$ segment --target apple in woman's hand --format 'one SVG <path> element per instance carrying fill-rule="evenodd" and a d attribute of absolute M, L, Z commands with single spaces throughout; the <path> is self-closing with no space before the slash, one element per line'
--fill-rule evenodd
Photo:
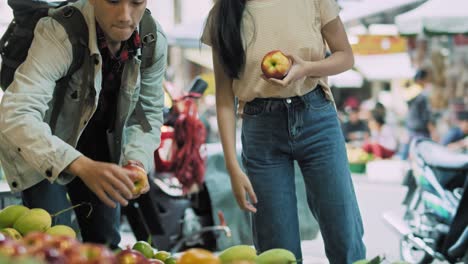
<path fill-rule="evenodd" d="M 268 78 L 283 79 L 288 73 L 291 67 L 292 63 L 290 58 L 289 58 L 283 53 L 279 50 L 274 50 L 266 54 L 263 59 L 261 65 L 261 69 L 265 77 Z"/>
<path fill-rule="evenodd" d="M 136 176 L 133 177 L 132 180 L 134 184 L 134 188 L 132 190 L 132 194 L 135 195 L 140 195 L 143 189 L 149 185 L 146 171 L 141 167 L 137 165 L 130 163 L 122 167 L 129 170 L 130 170 L 136 173 Z"/>

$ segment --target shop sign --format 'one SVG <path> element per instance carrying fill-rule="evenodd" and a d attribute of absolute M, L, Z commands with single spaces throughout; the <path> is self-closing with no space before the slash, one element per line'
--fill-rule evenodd
<path fill-rule="evenodd" d="M 402 53 L 407 51 L 407 41 L 405 38 L 397 36 L 370 35 L 361 35 L 357 37 L 359 40 L 356 44 L 352 45 L 353 51 L 355 54 L 362 55 L 389 54 L 398 53 Z"/>
<path fill-rule="evenodd" d="M 468 46 L 468 36 L 466 35 L 459 34 L 454 36 L 454 42 L 455 46 Z"/>

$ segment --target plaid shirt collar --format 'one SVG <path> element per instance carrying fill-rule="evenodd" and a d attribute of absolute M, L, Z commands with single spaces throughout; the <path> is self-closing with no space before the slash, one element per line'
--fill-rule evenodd
<path fill-rule="evenodd" d="M 108 44 L 104 32 L 96 21 L 96 30 L 98 45 L 101 54 L 105 54 L 102 52 L 105 51 L 114 60 L 116 60 L 122 63 L 136 56 L 137 52 L 141 47 L 141 42 L 139 34 L 137 30 L 135 30 L 129 39 L 123 42 L 121 47 L 119 51 L 114 55 L 111 54 L 108 49 Z"/>

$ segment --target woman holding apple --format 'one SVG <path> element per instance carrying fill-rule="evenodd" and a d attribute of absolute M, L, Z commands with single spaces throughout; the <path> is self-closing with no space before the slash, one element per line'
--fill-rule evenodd
<path fill-rule="evenodd" d="M 329 263 L 350 263 L 365 258 L 365 247 L 362 240 L 363 226 L 348 167 L 344 141 L 330 88 L 325 77 L 345 71 L 353 66 L 353 55 L 343 26 L 338 14 L 340 9 L 334 0 L 218 0 L 211 11 L 201 40 L 212 47 L 216 86 L 216 103 L 219 129 L 227 166 L 234 194 L 240 207 L 253 213 L 253 228 L 255 247 L 261 252 L 274 248 L 285 248 L 295 253 L 297 259 L 302 259 L 295 188 L 293 160 L 297 160 L 304 177 L 309 207 L 319 222 Z M 245 173 L 237 161 L 235 147 L 235 96 L 239 99 L 237 113 L 242 116 L 242 157 Z M 326 43 L 332 54 L 325 59 Z"/>

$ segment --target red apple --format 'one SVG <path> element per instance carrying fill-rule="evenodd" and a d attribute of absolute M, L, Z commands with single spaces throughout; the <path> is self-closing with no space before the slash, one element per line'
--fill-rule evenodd
<path fill-rule="evenodd" d="M 117 254 L 117 263 L 120 264 L 148 264 L 148 260 L 145 258 L 143 254 L 135 250 L 130 249 L 126 249 L 121 251 Z"/>
<path fill-rule="evenodd" d="M 147 174 L 145 170 L 139 166 L 131 163 L 127 164 L 123 168 L 136 172 L 136 176 L 132 179 L 134 184 L 134 187 L 132 191 L 133 195 L 137 195 L 141 194 L 142 189 L 143 189 L 148 186 L 149 186 Z"/>
<path fill-rule="evenodd" d="M 261 69 L 265 77 L 269 78 L 282 79 L 287 75 L 291 67 L 291 60 L 283 53 L 279 50 L 271 51 L 265 55 L 261 63 Z"/>
<path fill-rule="evenodd" d="M 80 245 L 76 248 L 69 251 L 67 255 L 69 264 L 116 264 L 116 259 L 112 251 L 104 246 L 99 244 L 85 243 Z"/>
<path fill-rule="evenodd" d="M 70 251 L 79 246 L 79 242 L 75 239 L 68 236 L 52 236 L 50 241 L 47 242 L 46 245 L 53 248 L 57 249 L 61 254 L 68 254 L 69 252 Z"/>
<path fill-rule="evenodd" d="M 50 247 L 46 247 L 40 249 L 33 253 L 29 253 L 29 255 L 37 258 L 44 261 L 49 264 L 65 264 L 67 263 L 67 259 L 64 254 L 60 253 L 58 249 Z"/>
<path fill-rule="evenodd" d="M 13 240 L 7 239 L 5 239 L 0 241 L 0 256 L 13 257 L 20 256 L 26 254 L 26 248 L 22 245 Z"/>
<path fill-rule="evenodd" d="M 27 248 L 28 252 L 34 252 L 40 249 L 45 247 L 49 241 L 53 238 L 49 235 L 41 232 L 34 232 L 27 234 L 22 240 L 22 244 Z"/>

